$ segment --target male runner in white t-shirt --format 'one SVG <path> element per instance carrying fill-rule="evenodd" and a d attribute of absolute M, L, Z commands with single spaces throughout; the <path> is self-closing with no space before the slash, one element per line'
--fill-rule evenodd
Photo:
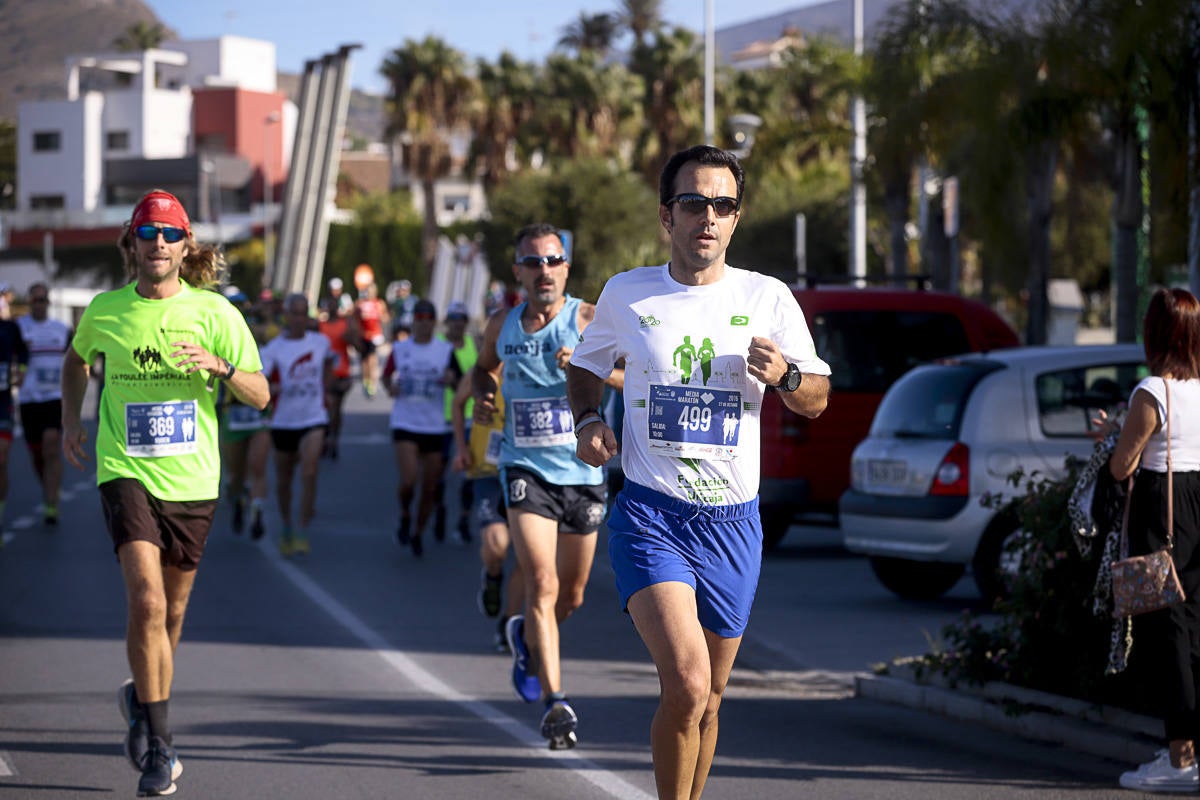
<path fill-rule="evenodd" d="M 619 452 L 615 436 L 599 412 L 605 378 L 619 359 L 625 360 L 622 460 L 625 482 L 608 519 L 610 558 L 621 598 L 658 669 L 661 702 L 650 729 L 659 798 L 695 798 L 701 795 L 715 748 L 718 709 L 746 626 L 761 567 L 762 534 L 757 501 L 760 465 L 759 419 L 764 392 L 773 387 L 791 412 L 816 418 L 828 403 L 830 369 L 817 355 L 801 309 L 788 288 L 774 278 L 725 264 L 726 250 L 740 217 L 744 172 L 734 155 L 710 146 L 697 146 L 672 156 L 661 175 L 659 219 L 671 239 L 671 261 L 666 265 L 634 269 L 610 278 L 597 303 L 594 319 L 574 350 L 568 372 L 568 398 L 574 415 L 578 457 L 587 464 L 602 465 Z"/>

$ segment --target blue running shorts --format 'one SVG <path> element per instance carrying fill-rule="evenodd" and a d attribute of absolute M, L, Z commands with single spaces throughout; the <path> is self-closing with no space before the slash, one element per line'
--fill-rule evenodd
<path fill-rule="evenodd" d="M 695 505 L 660 493 L 628 480 L 617 496 L 608 519 L 610 559 L 624 610 L 633 594 L 653 584 L 676 581 L 695 589 L 700 625 L 723 638 L 739 638 L 746 629 L 761 569 L 762 532 L 757 500 L 730 506 Z"/>

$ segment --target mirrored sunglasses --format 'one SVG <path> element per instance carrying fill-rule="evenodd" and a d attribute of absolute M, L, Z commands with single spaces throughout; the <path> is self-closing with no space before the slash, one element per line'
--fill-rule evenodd
<path fill-rule="evenodd" d="M 541 256 L 530 255 L 519 258 L 517 263 L 528 268 L 541 268 L 544 264 L 553 267 L 558 266 L 566 262 L 567 258 L 563 255 L 555 255 Z"/>
<path fill-rule="evenodd" d="M 668 206 L 675 204 L 683 211 L 689 214 L 698 215 L 704 213 L 707 207 L 711 206 L 718 217 L 727 217 L 739 211 L 739 201 L 734 197 L 720 196 L 711 198 L 697 193 L 682 193 L 673 197 L 667 202 Z"/>
<path fill-rule="evenodd" d="M 184 239 L 186 235 L 185 229 L 174 227 L 160 227 L 150 224 L 144 224 L 136 227 L 133 232 L 136 237 L 144 241 L 155 241 L 160 234 L 166 243 L 176 243 Z"/>

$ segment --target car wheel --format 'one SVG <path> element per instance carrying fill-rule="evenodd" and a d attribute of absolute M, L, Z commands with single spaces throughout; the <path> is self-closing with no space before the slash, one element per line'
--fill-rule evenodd
<path fill-rule="evenodd" d="M 761 507 L 760 513 L 763 535 L 763 544 L 764 550 L 771 550 L 778 546 L 787 533 L 794 518 L 793 508 L 782 506 Z"/>
<path fill-rule="evenodd" d="M 982 536 L 972 563 L 972 569 L 975 582 L 986 604 L 990 607 L 998 600 L 1009 596 L 1011 578 L 1015 576 L 1020 568 L 1020 556 L 1017 544 L 1025 535 L 1016 516 L 1006 512 L 994 518 Z"/>
<path fill-rule="evenodd" d="M 965 570 L 964 565 L 940 562 L 929 562 L 889 557 L 872 556 L 869 560 L 873 571 L 883 585 L 901 598 L 913 600 L 926 600 L 935 599 L 941 596 L 959 581 Z"/>

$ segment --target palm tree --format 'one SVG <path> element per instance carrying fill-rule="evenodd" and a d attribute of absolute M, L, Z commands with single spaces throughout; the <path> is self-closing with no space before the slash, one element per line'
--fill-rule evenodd
<path fill-rule="evenodd" d="M 159 47 L 168 37 L 169 33 L 159 21 L 151 23 L 139 21 L 129 26 L 117 37 L 113 40 L 112 45 L 120 52 L 141 52 Z"/>
<path fill-rule="evenodd" d="M 465 56 L 439 38 L 430 36 L 421 41 L 406 40 L 405 45 L 392 51 L 379 70 L 390 85 L 387 134 L 400 139 L 406 169 L 421 182 L 424 198 L 423 227 L 423 254 L 426 270 L 431 271 L 436 254 L 438 231 L 436 212 L 435 183 L 450 174 L 454 167 L 450 146 L 452 136 L 465 136 L 478 94 L 477 82 L 467 73 Z"/>
<path fill-rule="evenodd" d="M 634 37 L 634 48 L 644 45 L 647 35 L 658 31 L 662 26 L 662 0 L 620 0 L 617 21 L 620 28 L 629 32 Z"/>
<path fill-rule="evenodd" d="M 641 83 L 622 64 L 601 64 L 597 53 L 586 51 L 574 58 L 561 54 L 552 54 L 547 60 L 543 73 L 544 96 L 539 104 L 539 112 L 530 132 L 541 142 L 549 156 L 573 159 L 590 156 L 623 159 L 619 144 L 639 126 Z"/>
<path fill-rule="evenodd" d="M 870 113 L 870 137 L 871 169 L 881 182 L 888 229 L 888 272 L 897 280 L 907 273 L 908 251 L 906 228 L 909 221 L 914 170 L 918 163 L 935 162 L 938 150 L 946 149 L 946 131 L 960 129 L 954 114 L 960 114 L 965 98 L 959 97 L 959 75 L 975 75 L 982 48 L 980 26 L 964 3 L 953 0 L 934 0 L 899 6 L 882 21 L 862 82 Z M 927 259 L 933 252 L 926 247 Z M 943 142 L 934 141 L 941 134 Z"/>
<path fill-rule="evenodd" d="M 633 72 L 641 77 L 644 88 L 643 108 L 648 123 L 635 146 L 635 158 L 647 180 L 653 181 L 665 160 L 673 153 L 702 139 L 703 125 L 703 52 L 695 34 L 687 29 L 676 27 L 656 32 L 650 43 L 634 49 L 631 62 Z"/>
<path fill-rule="evenodd" d="M 531 63 L 521 62 L 508 52 L 502 52 L 495 65 L 481 59 L 476 65 L 481 97 L 474 125 L 471 162 L 476 165 L 486 187 L 490 189 L 500 182 L 520 163 L 531 155 L 537 145 L 526 134 L 526 126 L 535 115 L 543 97 L 538 68 Z"/>
<path fill-rule="evenodd" d="M 604 59 L 610 51 L 619 29 L 618 19 L 615 15 L 607 13 L 591 14 L 580 12 L 578 18 L 563 29 L 563 34 L 557 43 L 559 47 L 581 54 L 589 51 Z"/>

